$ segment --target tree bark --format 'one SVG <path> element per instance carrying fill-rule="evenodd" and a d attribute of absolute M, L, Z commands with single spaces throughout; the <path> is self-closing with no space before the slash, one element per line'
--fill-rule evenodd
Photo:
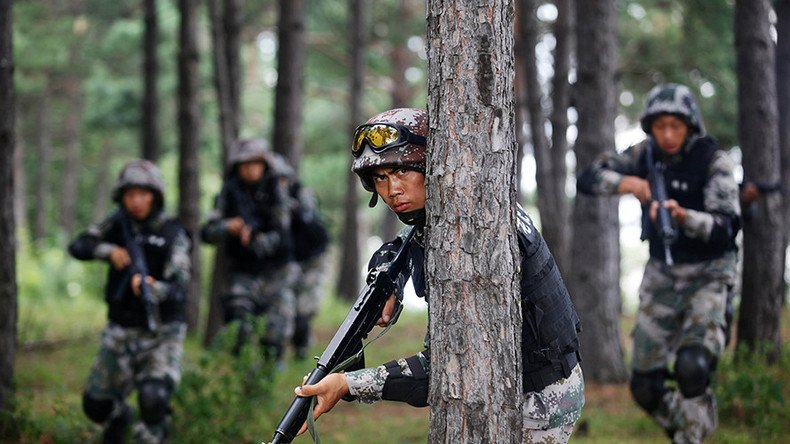
<path fill-rule="evenodd" d="M 189 331 L 195 331 L 198 325 L 201 290 L 200 239 L 199 233 L 200 215 L 199 157 L 200 112 L 198 98 L 198 64 L 199 56 L 197 44 L 197 29 L 196 0 L 179 0 L 179 9 L 181 14 L 180 41 L 178 58 L 179 84 L 178 90 L 179 118 L 179 218 L 192 238 L 191 262 L 192 272 L 187 295 L 187 325 Z"/>
<path fill-rule="evenodd" d="M 349 301 L 354 301 L 358 295 L 360 270 L 360 224 L 358 214 L 358 178 L 349 165 L 346 181 L 346 191 L 344 203 L 344 223 L 342 231 L 341 259 L 337 287 L 337 293 L 339 297 Z M 349 95 L 349 123 L 348 134 L 351 135 L 357 126 L 364 120 L 361 111 L 365 65 L 365 57 L 367 46 L 367 3 L 363 0 L 350 0 L 349 4 L 351 21 L 350 26 L 351 70 L 352 68 Z"/>
<path fill-rule="evenodd" d="M 521 317 L 517 266 L 519 255 L 516 236 L 514 207 L 516 203 L 514 116 L 513 1 L 502 0 L 473 4 L 461 1 L 428 0 L 428 20 L 429 104 L 429 138 L 426 258 L 427 282 L 431 297 L 429 318 L 432 356 L 429 399 L 431 407 L 429 443 L 522 443 L 522 391 L 520 349 Z"/>
<path fill-rule="evenodd" d="M 46 86 L 39 99 L 38 108 L 37 130 L 38 134 L 35 190 L 34 215 L 32 240 L 37 244 L 43 241 L 47 234 L 47 226 L 49 218 L 48 210 L 51 195 L 50 188 L 50 175 L 52 151 L 52 143 L 50 111 L 50 90 Z M 49 84 L 49 79 L 44 83 Z"/>
<path fill-rule="evenodd" d="M 13 73 L 14 69 L 12 38 L 12 0 L 0 0 L 0 107 L 3 111 L 0 115 L 0 160 L 0 207 L 0 249 L 3 253 L 0 259 L 0 331 L 0 411 L 6 411 L 2 415 L 7 418 L 13 411 L 14 364 L 16 355 L 17 311 L 16 263 L 15 258 L 16 245 L 14 211 L 14 173 L 12 160 L 15 147 L 15 98 Z"/>
<path fill-rule="evenodd" d="M 212 38 L 212 55 L 214 84 L 216 92 L 219 112 L 220 139 L 222 144 L 222 166 L 226 164 L 230 146 L 237 136 L 239 130 L 238 111 L 231 97 L 230 76 L 226 51 L 227 47 L 221 9 L 218 4 L 218 0 L 207 0 L 208 11 Z"/>
<path fill-rule="evenodd" d="M 161 149 L 159 123 L 159 105 L 158 82 L 159 73 L 158 50 L 159 32 L 156 0 L 143 0 L 144 27 L 143 52 L 143 70 L 144 88 L 142 112 L 142 157 L 156 163 L 159 158 Z"/>
<path fill-rule="evenodd" d="M 569 290 L 577 310 L 582 316 L 583 331 L 580 336 L 580 349 L 585 358 L 582 364 L 586 379 L 602 383 L 621 383 L 628 379 L 620 339 L 619 317 L 621 312 L 619 280 L 620 275 L 618 199 L 614 197 L 594 197 L 577 194 L 574 202 Z M 576 86 L 576 106 L 579 114 L 577 138 L 575 148 L 578 168 L 584 168 L 605 151 L 614 149 L 614 120 L 616 116 L 616 72 L 617 66 L 616 17 L 615 0 L 589 0 L 577 3 L 578 80 Z"/>
<path fill-rule="evenodd" d="M 541 233 L 549 246 L 560 270 L 567 272 L 568 247 L 570 243 L 569 214 L 569 205 L 565 190 L 567 171 L 565 165 L 564 153 L 556 154 L 545 132 L 546 114 L 543 108 L 544 98 L 538 76 L 537 61 L 535 48 L 539 38 L 538 22 L 536 13 L 540 2 L 536 0 L 521 0 L 520 18 L 523 58 L 524 79 L 531 132 L 533 149 L 537 166 L 536 179 L 538 190 L 538 207 L 541 217 Z M 567 61 L 565 61 L 565 74 L 567 79 Z M 562 42 L 567 45 L 567 39 Z"/>
<path fill-rule="evenodd" d="M 780 180 L 778 118 L 776 97 L 775 60 L 774 48 L 770 32 L 770 20 L 771 2 L 767 0 L 735 0 L 735 25 L 739 107 L 738 129 L 743 158 L 744 176 L 767 183 L 776 183 Z M 784 296 L 783 267 L 784 248 L 781 193 L 766 193 L 757 202 L 757 214 L 744 224 L 743 247 L 743 284 L 736 342 L 746 345 L 753 352 L 765 352 L 769 362 L 774 362 L 778 356 L 781 341 L 780 334 L 781 304 Z"/>
<path fill-rule="evenodd" d="M 25 168 L 24 154 L 26 151 L 26 146 L 20 134 L 15 133 L 15 148 L 13 164 L 14 174 L 14 193 L 15 191 L 14 202 L 15 226 L 20 229 L 27 227 L 27 208 L 25 204 L 27 199 L 26 169 Z"/>
<path fill-rule="evenodd" d="M 61 227 L 67 235 L 71 235 L 74 230 L 76 219 L 76 199 L 78 192 L 78 188 L 80 153 L 80 143 L 82 131 L 82 122 L 83 104 L 80 77 L 71 75 L 66 81 L 66 94 L 70 108 L 67 115 L 65 125 L 66 140 L 65 147 L 65 160 L 60 198 L 60 208 L 59 221 Z"/>
<path fill-rule="evenodd" d="M 305 47 L 305 23 L 306 15 L 305 0 L 279 0 L 280 12 L 278 35 L 278 54 L 277 83 L 275 95 L 275 108 L 273 142 L 274 151 L 286 157 L 298 175 L 303 150 L 302 121 L 302 113 L 304 94 Z"/>
<path fill-rule="evenodd" d="M 242 20 L 242 12 L 245 0 L 223 0 L 224 6 L 224 14 L 222 18 L 223 24 L 224 34 L 226 66 L 229 83 L 229 93 L 231 109 L 234 114 L 233 118 L 236 122 L 236 136 L 238 135 L 241 112 L 241 96 L 242 86 L 241 63 L 241 42 Z"/>

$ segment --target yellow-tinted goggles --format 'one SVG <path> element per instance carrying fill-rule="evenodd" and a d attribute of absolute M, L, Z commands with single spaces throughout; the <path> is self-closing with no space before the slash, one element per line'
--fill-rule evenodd
<path fill-rule="evenodd" d="M 367 144 L 374 153 L 379 154 L 392 148 L 399 147 L 411 143 L 426 146 L 426 138 L 412 133 L 407 127 L 398 124 L 382 123 L 375 123 L 358 126 L 354 134 L 352 149 L 352 154 L 358 158 Z"/>

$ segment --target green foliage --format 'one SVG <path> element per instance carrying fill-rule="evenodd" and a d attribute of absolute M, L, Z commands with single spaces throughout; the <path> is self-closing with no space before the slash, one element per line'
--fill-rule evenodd
<path fill-rule="evenodd" d="M 787 434 L 787 424 L 790 424 L 790 412 L 786 400 L 790 390 L 788 383 L 790 375 L 790 344 L 785 344 L 777 364 L 770 366 L 765 362 L 765 354 L 751 353 L 744 347 L 740 347 L 734 355 L 726 355 L 719 365 L 715 390 L 718 397 L 720 421 L 744 424 L 753 430 L 753 439 L 759 441 L 778 440 Z"/>

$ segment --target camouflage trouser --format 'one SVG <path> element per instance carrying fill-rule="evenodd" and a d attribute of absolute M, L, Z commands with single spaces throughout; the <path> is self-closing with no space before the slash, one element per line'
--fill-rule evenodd
<path fill-rule="evenodd" d="M 293 284 L 298 272 L 298 265 L 290 263 L 281 267 L 258 274 L 254 274 L 246 272 L 233 272 L 230 276 L 230 289 L 223 299 L 223 305 L 226 316 L 226 321 L 240 321 L 240 340 L 247 340 L 251 330 L 251 325 L 256 317 L 263 316 L 265 320 L 265 334 L 259 341 L 266 346 L 274 347 L 278 357 L 287 340 L 293 335 L 293 326 L 295 315 L 294 303 Z M 237 343 L 237 347 L 242 347 L 243 343 Z M 246 333 L 241 332 L 246 329 Z"/>
<path fill-rule="evenodd" d="M 670 369 L 677 351 L 684 346 L 703 346 L 717 360 L 725 347 L 725 314 L 728 292 L 734 279 L 736 259 L 734 253 L 718 259 L 692 264 L 679 264 L 669 267 L 662 262 L 652 258 L 648 262 L 639 292 L 640 304 L 633 335 L 634 343 L 632 368 L 636 371 L 645 372 Z M 699 442 L 714 431 L 717 424 L 716 405 L 712 391 L 709 387 L 704 395 L 688 399 L 684 398 L 677 389 L 671 389 L 664 395 L 660 407 L 653 412 L 654 419 L 668 431 L 676 442 Z"/>
<path fill-rule="evenodd" d="M 581 367 L 578 363 L 571 372 L 570 377 L 561 379 L 538 392 L 526 392 L 523 407 L 523 428 L 524 442 L 528 444 L 539 443 L 567 443 L 573 430 L 573 426 L 580 416 L 584 403 L 584 380 Z"/>
<path fill-rule="evenodd" d="M 186 324 L 178 322 L 161 325 L 158 331 L 153 333 L 139 328 L 126 328 L 110 323 L 103 331 L 99 353 L 93 365 L 85 387 L 85 393 L 95 399 L 111 399 L 115 407 L 111 418 L 122 414 L 125 407 L 125 400 L 139 383 L 148 380 L 164 380 L 173 388 L 180 382 L 181 372 L 181 360 L 183 353 L 183 343 L 186 332 Z M 159 437 L 163 430 L 150 430 L 146 424 L 141 422 L 135 426 L 137 442 L 150 442 L 145 436 Z"/>
<path fill-rule="evenodd" d="M 296 318 L 292 343 L 298 350 L 301 346 L 306 348 L 310 341 L 311 320 L 319 310 L 325 295 L 324 286 L 326 275 L 326 258 L 323 254 L 299 263 L 300 272 L 294 284 Z"/>

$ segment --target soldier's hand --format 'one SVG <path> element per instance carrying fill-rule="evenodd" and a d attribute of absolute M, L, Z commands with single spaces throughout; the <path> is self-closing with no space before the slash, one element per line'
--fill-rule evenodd
<path fill-rule="evenodd" d="M 241 244 L 245 247 L 249 247 L 252 239 L 252 231 L 249 226 L 244 225 L 241 230 L 240 235 L 240 240 Z"/>
<path fill-rule="evenodd" d="M 632 194 L 643 204 L 649 202 L 652 197 L 649 182 L 646 180 L 636 176 L 624 176 L 618 186 L 618 194 Z"/>
<path fill-rule="evenodd" d="M 120 247 L 116 247 L 110 252 L 109 259 L 114 268 L 121 270 L 127 267 L 131 262 L 130 256 L 125 248 Z"/>
<path fill-rule="evenodd" d="M 131 279 L 131 285 L 133 292 L 136 296 L 140 296 L 141 292 L 140 288 L 141 284 L 141 274 L 134 274 Z M 152 276 L 146 276 L 146 282 L 149 287 L 155 285 L 156 281 Z"/>
<path fill-rule="evenodd" d="M 396 302 L 397 302 L 395 292 L 390 296 L 382 310 L 382 316 L 377 320 L 376 325 L 380 327 L 385 327 L 390 320 L 395 310 Z"/>
<path fill-rule="evenodd" d="M 226 223 L 226 229 L 228 233 L 232 236 L 239 237 L 245 225 L 244 220 L 240 217 L 235 217 L 227 220 Z"/>
<path fill-rule="evenodd" d="M 317 402 L 313 412 L 315 420 L 323 414 L 330 411 L 340 400 L 344 396 L 349 393 L 349 388 L 344 373 L 333 373 L 328 375 L 315 385 L 303 385 L 294 389 L 295 395 L 305 397 L 316 396 Z M 300 429 L 297 436 L 305 432 L 307 428 L 307 423 L 305 422 Z"/>
<path fill-rule="evenodd" d="M 686 209 L 680 206 L 676 200 L 672 199 L 667 199 L 669 200 L 664 201 L 664 207 L 668 209 L 672 218 L 679 224 L 683 224 L 686 219 L 688 214 Z M 650 206 L 649 215 L 651 221 L 655 222 L 657 218 L 658 208 L 658 201 L 653 201 Z"/>

